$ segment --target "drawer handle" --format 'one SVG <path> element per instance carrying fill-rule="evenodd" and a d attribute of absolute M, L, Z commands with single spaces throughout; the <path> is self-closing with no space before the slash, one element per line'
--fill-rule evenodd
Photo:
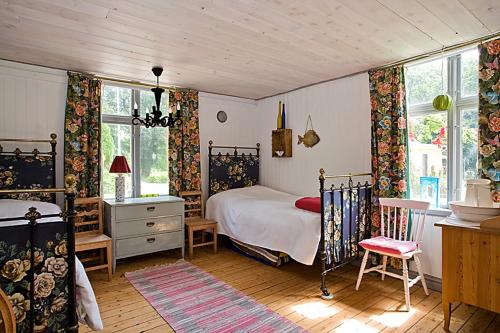
<path fill-rule="evenodd" d="M 149 207 L 147 207 L 147 211 L 150 212 L 154 211 L 155 209 L 155 207 L 153 206 Z"/>
<path fill-rule="evenodd" d="M 147 241 L 148 243 L 152 243 L 155 242 L 155 238 L 154 237 L 152 238 L 148 238 Z"/>
<path fill-rule="evenodd" d="M 155 222 L 147 222 L 146 225 L 148 227 L 153 227 L 155 224 Z"/>

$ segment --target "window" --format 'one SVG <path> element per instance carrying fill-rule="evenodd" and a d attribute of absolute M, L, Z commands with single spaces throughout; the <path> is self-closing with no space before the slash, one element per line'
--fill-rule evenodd
<path fill-rule="evenodd" d="M 102 163 L 102 191 L 104 198 L 113 198 L 115 193 L 115 175 L 108 172 L 115 155 L 125 155 L 133 173 L 125 175 L 126 183 L 126 197 L 134 197 L 150 194 L 156 194 L 163 195 L 168 194 L 168 128 L 146 128 L 142 126 L 131 125 L 134 102 L 138 106 L 141 116 L 145 116 L 146 112 L 151 112 L 155 102 L 153 93 L 147 90 L 116 86 L 104 84 L 101 101 L 102 113 L 101 153 Z M 168 101 L 168 94 L 164 94 L 162 100 L 162 112 L 166 112 Z"/>
<path fill-rule="evenodd" d="M 476 49 L 466 51 L 423 63 L 408 66 L 406 72 L 407 100 L 409 119 L 409 157 L 410 179 L 410 197 L 414 199 L 420 199 L 428 201 L 436 208 L 447 208 L 448 201 L 463 199 L 466 179 L 477 178 L 478 174 L 477 140 L 478 134 L 478 53 Z M 454 103 L 452 109 L 448 111 L 436 111 L 432 105 L 433 98 L 444 90 L 452 97 Z"/>

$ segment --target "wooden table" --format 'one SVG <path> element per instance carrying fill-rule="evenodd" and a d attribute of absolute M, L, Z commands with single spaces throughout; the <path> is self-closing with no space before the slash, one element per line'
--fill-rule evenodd
<path fill-rule="evenodd" d="M 461 221 L 455 218 L 448 218 L 434 225 L 442 227 L 442 301 L 444 316 L 444 329 L 449 330 L 451 311 L 451 303 L 457 301 L 483 308 L 500 314 L 500 229 L 488 229 L 480 228 L 478 224 Z"/>

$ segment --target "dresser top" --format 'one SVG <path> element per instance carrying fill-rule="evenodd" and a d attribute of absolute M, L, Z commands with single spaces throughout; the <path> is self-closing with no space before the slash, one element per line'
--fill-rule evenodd
<path fill-rule="evenodd" d="M 500 229 L 484 227 L 481 227 L 481 222 L 471 222 L 460 219 L 454 216 L 450 216 L 434 224 L 436 226 L 446 228 L 450 228 L 466 230 L 470 231 L 486 233 L 495 234 L 500 234 Z"/>
<path fill-rule="evenodd" d="M 130 205 L 149 204 L 157 203 L 180 202 L 184 202 L 184 199 L 178 197 L 172 196 L 159 196 L 155 197 L 151 197 L 131 198 L 127 198 L 122 202 L 118 202 L 114 199 L 108 199 L 104 200 L 106 204 L 113 206 L 123 206 Z"/>

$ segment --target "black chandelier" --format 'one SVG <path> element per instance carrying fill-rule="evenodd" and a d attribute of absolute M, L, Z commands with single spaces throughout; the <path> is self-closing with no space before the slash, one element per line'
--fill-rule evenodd
<path fill-rule="evenodd" d="M 174 125 L 177 121 L 180 121 L 181 115 L 180 104 L 178 101 L 177 103 L 175 120 L 171 110 L 167 116 L 163 116 L 162 112 L 160 110 L 161 101 L 161 97 L 165 89 L 159 87 L 159 78 L 163 71 L 163 67 L 153 67 L 152 70 L 157 79 L 157 86 L 150 90 L 154 93 L 156 104 L 156 106 L 152 105 L 152 113 L 146 113 L 145 119 L 140 119 L 139 111 L 136 103 L 134 106 L 134 110 L 132 122 L 133 125 L 145 125 L 146 128 L 159 126 L 164 127 L 170 127 Z"/>

